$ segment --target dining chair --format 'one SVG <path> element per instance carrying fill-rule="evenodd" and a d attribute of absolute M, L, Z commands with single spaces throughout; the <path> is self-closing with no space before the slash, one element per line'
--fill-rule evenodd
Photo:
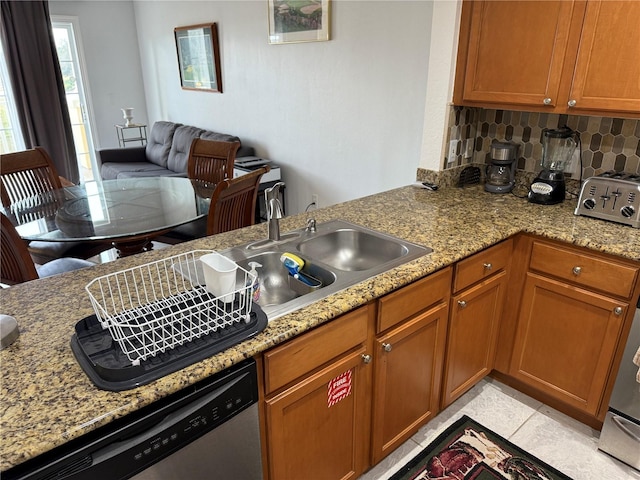
<path fill-rule="evenodd" d="M 28 150 L 0 155 L 0 199 L 2 206 L 6 207 L 13 203 L 25 200 L 50 191 L 72 185 L 70 181 L 60 176 L 46 150 L 41 147 L 37 147 Z M 35 264 L 44 264 L 52 260 L 63 257 L 89 258 L 112 247 L 106 243 L 84 242 L 63 242 L 33 241 L 28 244 L 28 250 Z M 49 208 L 57 208 L 55 204 L 48 205 L 42 203 L 34 206 L 32 217 L 20 219 L 21 223 L 36 220 L 49 212 Z"/>
<path fill-rule="evenodd" d="M 91 261 L 75 258 L 61 258 L 53 260 L 41 266 L 36 267 L 26 245 L 7 216 L 0 212 L 1 219 L 0 252 L 0 283 L 11 285 L 54 275 L 95 265 Z"/>
<path fill-rule="evenodd" d="M 179 226 L 167 233 L 156 238 L 159 242 L 174 244 L 188 241 L 253 225 L 255 220 L 256 201 L 261 177 L 271 169 L 268 165 L 236 178 L 227 179 L 217 183 L 211 195 L 211 201 L 207 216 L 194 222 Z"/>
<path fill-rule="evenodd" d="M 255 224 L 255 213 L 257 196 L 261 177 L 271 169 L 268 165 L 241 176 L 225 180 L 217 184 L 212 196 L 207 219 L 206 235 L 212 235 L 241 228 Z"/>
<path fill-rule="evenodd" d="M 241 145 L 239 141 L 231 142 L 207 140 L 199 138 L 194 140 L 191 145 L 187 163 L 187 174 L 188 178 L 205 182 L 211 184 L 215 184 L 227 178 L 233 178 L 233 172 L 236 154 Z"/>

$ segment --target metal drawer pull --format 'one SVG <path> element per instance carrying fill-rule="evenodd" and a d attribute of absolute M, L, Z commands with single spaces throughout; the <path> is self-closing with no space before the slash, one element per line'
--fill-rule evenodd
<path fill-rule="evenodd" d="M 458 304 L 461 308 L 465 308 L 467 304 L 466 301 L 462 300 L 460 300 L 457 302 Z"/>
<path fill-rule="evenodd" d="M 613 312 L 616 316 L 620 316 L 623 312 L 623 308 L 621 307 L 615 307 Z"/>
<path fill-rule="evenodd" d="M 390 352 L 392 349 L 392 345 L 388 343 L 383 343 L 382 345 L 385 352 Z"/>
<path fill-rule="evenodd" d="M 491 270 L 492 268 L 492 263 L 484 263 L 483 265 L 486 270 Z"/>
<path fill-rule="evenodd" d="M 575 107 L 577 103 L 576 100 L 572 99 L 570 101 L 569 99 L 568 106 L 571 107 Z"/>
<path fill-rule="evenodd" d="M 368 364 L 371 362 L 371 356 L 367 354 L 362 354 L 363 363 Z"/>
<path fill-rule="evenodd" d="M 544 97 L 543 104 L 546 105 L 550 105 L 552 103 L 552 99 L 549 97 L 545 98 Z"/>
<path fill-rule="evenodd" d="M 579 276 L 581 274 L 582 268 L 578 266 L 574 266 L 576 267 L 573 267 L 572 272 L 575 276 Z"/>

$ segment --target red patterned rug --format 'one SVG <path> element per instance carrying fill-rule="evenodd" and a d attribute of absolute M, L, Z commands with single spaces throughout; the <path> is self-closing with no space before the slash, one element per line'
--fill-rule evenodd
<path fill-rule="evenodd" d="M 510 442 L 464 415 L 445 431 L 426 448 L 389 479 L 392 480 L 552 480 L 571 480 L 571 478 L 529 454 Z"/>

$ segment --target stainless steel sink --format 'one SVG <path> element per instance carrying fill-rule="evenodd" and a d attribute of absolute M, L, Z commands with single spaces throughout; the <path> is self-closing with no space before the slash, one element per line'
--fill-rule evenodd
<path fill-rule="evenodd" d="M 258 271 L 261 282 L 261 296 L 258 302 L 270 320 L 286 314 L 367 279 L 432 252 L 431 249 L 361 226 L 340 219 L 316 224 L 316 231 L 308 231 L 304 228 L 283 234 L 280 241 L 261 240 L 220 252 L 248 270 L 248 263 L 254 261 L 264 265 Z M 295 253 L 305 261 L 303 272 L 321 281 L 321 286 L 312 288 L 293 278 L 279 260 L 283 252 Z"/>
<path fill-rule="evenodd" d="M 321 260 L 325 264 L 343 271 L 360 271 L 369 270 L 377 266 L 407 255 L 409 248 L 395 239 L 385 238 L 352 228 L 344 228 L 303 241 L 298 246 L 298 250 L 304 255 Z"/>
<path fill-rule="evenodd" d="M 249 262 L 257 262 L 262 266 L 257 268 L 261 282 L 261 291 L 259 304 L 263 309 L 284 304 L 296 298 L 313 292 L 318 287 L 311 287 L 290 275 L 280 260 L 282 252 L 270 251 L 253 255 L 244 260 L 237 261 L 238 265 L 249 271 Z M 308 262 L 302 272 L 320 281 L 323 288 L 335 283 L 336 278 L 335 274 L 315 264 Z"/>

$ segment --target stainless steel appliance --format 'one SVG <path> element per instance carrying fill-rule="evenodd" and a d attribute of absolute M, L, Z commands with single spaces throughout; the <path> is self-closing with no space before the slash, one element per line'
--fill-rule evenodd
<path fill-rule="evenodd" d="M 3 473 L 2 479 L 73 479 L 112 480 L 133 478 L 137 480 L 230 479 L 262 479 L 260 438 L 257 401 L 258 397 L 256 365 L 252 358 L 88 434 Z"/>
<path fill-rule="evenodd" d="M 507 193 L 512 191 L 515 185 L 515 164 L 517 157 L 518 145 L 510 142 L 494 142 L 491 146 L 491 164 L 487 165 L 486 172 L 485 191 L 496 193 Z"/>
<path fill-rule="evenodd" d="M 593 217 L 625 224 L 640 229 L 640 175 L 622 172 L 608 171 L 597 176 L 588 178 L 583 184 L 575 214 Z"/>
<path fill-rule="evenodd" d="M 598 448 L 640 471 L 640 384 L 635 380 L 638 372 L 638 366 L 633 363 L 634 356 L 640 346 L 640 298 L 637 309 L 611 397 L 609 409 L 606 415 L 600 437 Z"/>
<path fill-rule="evenodd" d="M 560 203 L 565 200 L 565 181 L 564 172 L 570 164 L 574 150 L 580 141 L 578 133 L 565 126 L 557 129 L 544 129 L 542 139 L 543 151 L 541 161 L 542 169 L 531 185 L 528 197 L 529 202 L 534 203 L 548 205 Z"/>

